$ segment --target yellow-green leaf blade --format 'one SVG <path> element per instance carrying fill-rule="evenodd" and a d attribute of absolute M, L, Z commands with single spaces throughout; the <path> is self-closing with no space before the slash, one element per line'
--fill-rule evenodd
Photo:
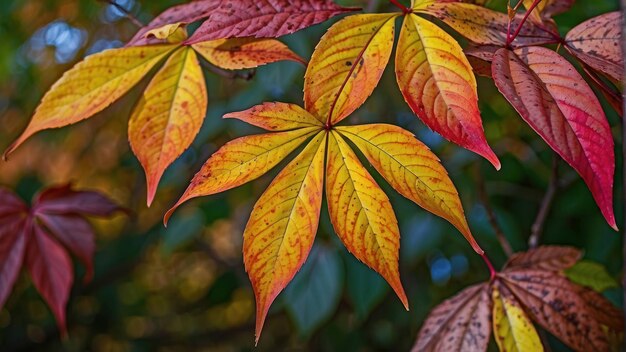
<path fill-rule="evenodd" d="M 348 250 L 360 260 L 383 276 L 394 290 L 404 305 L 408 310 L 408 302 L 400 280 L 398 263 L 399 257 L 399 244 L 400 234 L 396 218 L 389 200 L 382 190 L 360 162 L 355 154 L 339 134 L 333 131 L 328 138 L 328 149 L 326 179 L 326 190 L 330 219 L 336 232 Z"/>
<path fill-rule="evenodd" d="M 430 151 L 428 147 L 415 138 L 411 133 L 399 127 L 385 124 L 372 124 L 368 125 L 337 127 L 338 131 L 349 139 L 361 150 L 368 160 L 389 183 L 394 189 L 426 210 L 447 220 L 457 228 L 471 244 L 475 251 L 479 253 L 483 252 L 473 237 L 466 220 L 463 208 L 456 189 L 438 158 Z"/>
<path fill-rule="evenodd" d="M 328 121 L 335 124 L 346 117 L 363 104 L 370 95 L 378 83 L 387 64 L 392 50 L 394 38 L 394 20 L 397 14 L 364 14 L 350 16 L 338 22 L 330 28 L 322 38 L 314 51 L 305 75 L 304 97 L 305 108 L 318 118 L 324 123 Z"/>
<path fill-rule="evenodd" d="M 500 169 L 500 162 L 486 141 L 479 109 L 476 81 L 470 64 L 456 40 L 436 25 L 416 15 L 410 15 L 405 18 L 396 53 L 396 76 L 399 87 L 406 101 L 416 115 L 427 125 L 445 138 L 484 157 L 492 163 L 496 169 Z"/>
<path fill-rule="evenodd" d="M 10 146 L 5 155 L 10 153 L 32 135 L 42 130 L 60 127 L 75 123 L 88 118 L 107 107 L 123 95 L 137 83 L 167 54 L 174 49 L 175 45 L 160 45 L 156 46 L 122 48 L 109 50 L 89 56 L 64 74 L 51 88 L 43 98 L 27 128 L 17 140 Z"/>
<path fill-rule="evenodd" d="M 203 74 L 196 55 L 194 51 L 185 47 L 178 50 L 171 56 L 152 80 L 144 92 L 129 121 L 129 139 L 133 152 L 137 156 L 145 171 L 148 191 L 148 205 L 152 202 L 160 179 L 166 168 L 190 146 L 199 131 L 206 113 L 207 103 L 207 94 Z"/>
<path fill-rule="evenodd" d="M 493 303 L 493 326 L 494 336 L 500 351 L 513 352 L 536 351 L 538 352 L 543 351 L 543 347 L 538 336 L 537 332 L 532 323 L 515 297 L 507 288 L 499 284 L 494 284 L 492 293 Z"/>
<path fill-rule="evenodd" d="M 322 123 L 307 111 L 297 105 L 278 102 L 273 103 L 265 103 L 253 107 L 247 110 L 239 112 L 234 112 L 224 115 L 224 118 L 235 118 L 264 129 L 271 131 L 284 131 L 299 128 L 319 126 L 319 128 L 323 127 Z"/>
<path fill-rule="evenodd" d="M 319 220 L 323 190 L 325 143 L 326 132 L 320 131 L 297 157 L 281 171 L 256 203 L 245 229 L 243 247 L 245 266 L 255 292 L 257 309 L 256 324 L 256 339 L 259 339 L 266 315 L 276 296 L 284 289 L 304 263 L 313 244 Z"/>
<path fill-rule="evenodd" d="M 306 65 L 306 61 L 292 51 L 284 44 L 276 39 L 256 38 L 232 38 L 228 39 L 220 39 L 193 44 L 193 48 L 207 60 L 212 64 L 219 67 L 231 70 L 253 68 L 270 63 L 286 60 L 293 61 Z"/>
<path fill-rule="evenodd" d="M 274 167 L 313 134 L 320 129 L 315 127 L 309 127 L 291 131 L 262 134 L 242 137 L 231 141 L 224 145 L 209 158 L 192 180 L 186 191 L 173 208 L 166 213 L 164 221 L 166 223 L 173 212 L 177 207 L 189 199 L 218 193 L 236 187 L 260 177 Z"/>
<path fill-rule="evenodd" d="M 608 273 L 606 268 L 602 264 L 587 260 L 581 260 L 571 267 L 565 270 L 565 274 L 570 281 L 580 285 L 590 287 L 596 291 L 601 292 L 611 288 L 619 287 L 619 285 L 615 279 Z"/>

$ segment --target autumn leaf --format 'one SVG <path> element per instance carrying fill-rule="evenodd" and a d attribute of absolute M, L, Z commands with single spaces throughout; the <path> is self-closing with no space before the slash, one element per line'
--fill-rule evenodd
<path fill-rule="evenodd" d="M 148 190 L 147 198 L 148 206 L 153 201 L 160 178 L 167 167 L 190 146 L 198 133 L 203 122 L 207 106 L 207 95 L 203 73 L 195 53 L 190 47 L 184 47 L 177 50 L 167 61 L 151 81 L 131 115 L 128 134 L 131 147 L 145 170 Z"/>
<path fill-rule="evenodd" d="M 330 220 L 336 233 L 351 253 L 386 279 L 408 310 L 408 302 L 399 275 L 399 245 L 400 235 L 396 218 L 389 199 L 362 164 L 345 138 L 353 142 L 395 189 L 424 208 L 448 220 L 461 231 L 477 252 L 482 253 L 469 231 L 457 192 L 438 158 L 408 132 L 394 126 L 379 124 L 339 127 L 326 124 L 329 115 L 320 115 L 316 109 L 304 109 L 296 105 L 283 103 L 266 103 L 240 112 L 228 113 L 224 118 L 234 118 L 265 129 L 272 132 L 239 138 L 227 143 L 208 159 L 177 203 L 165 216 L 165 223 L 177 207 L 191 198 L 218 193 L 258 178 L 275 166 L 302 144 L 306 145 L 298 156 L 281 171 L 255 205 L 244 233 L 244 262 L 255 292 L 257 307 L 256 338 L 258 342 L 269 306 L 294 276 L 306 259 L 313 243 L 319 220 L 324 176 Z"/>
<path fill-rule="evenodd" d="M 493 327 L 495 339 L 500 351 L 522 352 L 525 351 L 544 351 L 536 330 L 528 317 L 514 295 L 504 286 L 499 283 L 495 283 L 492 290 L 493 310 Z"/>
<path fill-rule="evenodd" d="M 214 65 L 221 68 L 231 70 L 253 68 L 270 63 L 285 60 L 289 60 L 301 63 L 306 66 L 306 61 L 293 52 L 284 44 L 277 40 L 273 39 L 241 38 L 235 38 L 231 39 L 222 39 L 197 43 L 192 47 L 209 62 Z"/>
<path fill-rule="evenodd" d="M 565 47 L 576 57 L 594 69 L 607 75 L 617 82 L 621 82 L 624 75 L 624 58 L 622 50 L 622 16 L 620 11 L 617 11 L 604 14 L 590 19 L 578 25 L 568 32 L 565 38 Z"/>
<path fill-rule="evenodd" d="M 244 0 L 242 1 L 224 1 L 212 11 L 210 19 L 206 21 L 200 26 L 189 40 L 190 44 L 217 39 L 239 37 L 251 37 L 262 38 L 277 37 L 292 33 L 307 27 L 320 23 L 340 14 L 360 10 L 355 8 L 343 8 L 329 0 Z"/>
<path fill-rule="evenodd" d="M 578 172 L 586 183 L 606 220 L 611 227 L 617 229 L 613 211 L 613 176 L 615 164 L 611 131 L 601 105 L 591 89 L 572 65 L 565 59 L 552 50 L 534 46 L 513 51 L 503 48 L 496 53 L 492 65 L 492 74 L 497 87 L 523 118 L 546 142 L 554 150 Z"/>
<path fill-rule="evenodd" d="M 420 331 L 412 351 L 486 351 L 492 323 L 496 342 L 501 351 L 538 351 L 543 350 L 533 322 L 552 334 L 575 351 L 609 351 L 608 335 L 623 328 L 624 314 L 599 293 L 571 282 L 561 272 L 572 266 L 581 255 L 580 251 L 570 247 L 547 246 L 514 255 L 502 271 L 494 276 L 490 282 L 471 286 L 433 309 Z"/>
<path fill-rule="evenodd" d="M 371 94 L 378 83 L 387 64 L 393 47 L 394 33 L 394 20 L 398 14 L 365 14 L 346 17 L 332 26 L 321 39 L 312 56 L 305 75 L 304 96 L 305 108 L 325 123 L 335 124 L 349 115 L 362 105 Z"/>
<path fill-rule="evenodd" d="M 448 139 L 487 158 L 497 168 L 501 167 L 498 159 L 486 142 L 477 102 L 476 82 L 471 67 L 458 43 L 437 26 L 413 14 L 405 16 L 396 56 L 396 76 L 401 91 L 410 107 L 428 126 Z M 332 26 L 321 39 L 313 54 L 305 75 L 304 100 L 306 109 L 331 125 L 338 123 L 360 107 L 371 94 L 378 83 L 387 64 L 393 47 L 395 18 L 401 14 L 369 14 L 349 16 Z"/>
<path fill-rule="evenodd" d="M 95 250 L 95 235 L 85 216 L 109 217 L 122 209 L 100 193 L 84 191 L 73 191 L 70 186 L 61 186 L 47 189 L 34 198 L 30 208 L 20 199 L 7 189 L 0 189 L 0 243 L 0 308 L 4 305 L 16 281 L 22 266 L 25 266 L 31 277 L 33 283 L 53 312 L 62 334 L 66 336 L 65 309 L 73 280 L 73 269 L 69 253 L 74 254 L 86 267 L 85 280 L 90 280 L 93 274 L 93 257 Z"/>
<path fill-rule="evenodd" d="M 461 48 L 454 38 L 432 23 L 413 14 L 405 16 L 396 56 L 396 76 L 402 94 L 413 111 L 424 123 L 447 139 L 484 157 L 492 163 L 496 169 L 500 169 L 500 162 L 487 143 L 485 138 L 478 106 L 478 99 L 476 82 L 472 69 Z"/>
<path fill-rule="evenodd" d="M 539 1 L 530 15 L 529 18 L 535 22 L 540 24 L 546 22 L 551 22 L 552 17 L 559 14 L 563 13 L 570 9 L 573 4 L 574 4 L 574 0 L 542 0 L 544 1 Z M 526 9 L 530 9 L 533 4 L 534 0 L 523 0 L 523 4 Z"/>
<path fill-rule="evenodd" d="M 147 86 L 133 112 L 129 122 L 129 139 L 132 149 L 145 171 L 147 183 L 147 199 L 148 207 L 152 203 L 160 180 L 164 172 L 192 143 L 199 131 L 206 113 L 207 95 L 203 72 L 197 57 L 196 51 L 214 65 L 227 69 L 251 68 L 282 60 L 305 62 L 285 45 L 274 39 L 236 38 L 198 43 L 192 46 L 181 45 L 187 37 L 184 22 L 166 24 L 160 27 L 148 26 L 142 34 L 170 44 L 165 45 L 131 46 L 109 50 L 89 56 L 66 73 L 46 94 L 25 131 L 5 152 L 5 157 L 32 135 L 42 130 L 66 126 L 88 118 L 101 111 L 125 94 L 159 63 L 166 61 Z M 179 20 L 184 21 L 186 11 L 205 2 L 200 1 L 175 11 Z"/>
<path fill-rule="evenodd" d="M 5 157 L 14 150 L 28 138 L 41 130 L 61 127 L 81 121 L 103 110 L 127 92 L 145 76 L 150 70 L 175 48 L 175 45 L 159 45 L 155 46 L 123 48 L 119 49 L 111 49 L 89 56 L 64 74 L 62 78 L 53 85 L 43 98 L 27 128 L 22 134 L 5 152 Z"/>

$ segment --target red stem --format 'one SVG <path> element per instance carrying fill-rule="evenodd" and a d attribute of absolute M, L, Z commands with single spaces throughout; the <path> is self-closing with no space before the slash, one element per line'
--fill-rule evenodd
<path fill-rule="evenodd" d="M 490 276 L 490 281 L 493 281 L 495 277 L 497 272 L 496 271 L 490 260 L 488 258 L 485 252 L 484 254 L 481 254 L 482 259 L 484 260 L 489 270 Z"/>
<path fill-rule="evenodd" d="M 404 14 L 407 14 L 412 12 L 412 9 L 408 8 L 402 4 L 397 0 L 390 0 L 390 2 L 396 6 L 401 9 Z"/>
<path fill-rule="evenodd" d="M 507 32 L 507 41 L 506 45 L 509 46 L 519 33 L 522 29 L 523 25 L 531 13 L 541 1 L 542 0 L 534 0 L 533 4 L 528 8 L 525 14 L 513 35 L 509 37 Z M 509 27 L 512 21 L 510 19 L 509 23 Z"/>

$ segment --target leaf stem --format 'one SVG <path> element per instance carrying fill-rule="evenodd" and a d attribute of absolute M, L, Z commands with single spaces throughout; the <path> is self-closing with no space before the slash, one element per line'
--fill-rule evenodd
<path fill-rule="evenodd" d="M 540 209 L 531 228 L 531 234 L 528 241 L 528 246 L 532 249 L 537 247 L 544 228 L 545 222 L 552 206 L 556 193 L 559 188 L 559 176 L 558 172 L 559 160 L 559 156 L 553 153 L 552 170 L 548 187 L 541 203 Z"/>
<path fill-rule="evenodd" d="M 138 19 L 128 10 L 114 0 L 96 0 L 98 1 L 107 3 L 112 6 L 116 8 L 117 10 L 121 12 L 136 26 L 140 28 L 145 26 L 145 24 L 143 23 Z"/>
<path fill-rule="evenodd" d="M 485 182 L 479 167 L 478 166 L 477 172 L 477 176 L 478 192 L 479 196 L 487 214 L 488 220 L 490 224 L 493 229 L 497 239 L 500 245 L 507 257 L 509 257 L 513 254 L 513 250 L 511 245 L 505 235 L 497 220 L 494 210 L 489 199 L 488 194 L 486 190 Z"/>
<path fill-rule="evenodd" d="M 489 271 L 490 277 L 490 282 L 494 280 L 497 273 L 497 272 L 489 259 L 486 254 L 487 253 L 483 253 L 482 255 L 481 253 L 481 258 L 483 259 L 487 266 Z"/>
<path fill-rule="evenodd" d="M 402 4 L 397 0 L 390 0 L 390 2 L 402 10 L 403 13 L 406 14 L 412 13 L 413 10 L 409 8 L 408 8 Z"/>
<path fill-rule="evenodd" d="M 542 0 L 534 0 L 533 4 L 528 8 L 524 16 L 520 22 L 514 33 L 510 36 L 508 34 L 510 31 L 510 27 L 512 20 L 513 19 L 509 18 L 509 27 L 507 31 L 507 40 L 506 44 L 507 48 L 513 41 L 517 36 L 521 30 L 523 26 L 530 14 L 538 5 Z M 516 11 L 517 9 L 517 5 L 515 9 Z M 519 7 L 519 4 L 521 1 L 518 4 Z"/>

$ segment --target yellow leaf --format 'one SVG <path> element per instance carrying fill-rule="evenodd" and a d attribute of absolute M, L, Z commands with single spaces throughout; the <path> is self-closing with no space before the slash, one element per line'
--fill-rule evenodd
<path fill-rule="evenodd" d="M 389 183 L 395 189 L 401 194 L 425 209 L 449 221 L 460 231 L 470 243 L 476 252 L 484 253 L 473 237 L 467 223 L 461 202 L 456 189 L 438 158 L 424 144 L 419 141 L 409 132 L 396 126 L 385 124 L 371 124 L 369 125 L 337 127 L 338 131 L 349 139 L 361 150 L 368 160 Z"/>
<path fill-rule="evenodd" d="M 324 165 L 326 132 L 321 130 L 297 157 L 281 171 L 256 203 L 245 229 L 243 247 L 245 266 L 255 292 L 257 309 L 256 322 L 256 340 L 258 341 L 269 307 L 279 293 L 284 289 L 304 263 L 312 247 L 317 230 L 319 220 L 323 190 Z"/>
<path fill-rule="evenodd" d="M 178 22 L 180 23 L 168 24 L 158 28 L 153 29 L 147 32 L 144 36 L 146 38 L 155 37 L 156 39 L 165 40 L 169 43 L 181 43 L 187 39 L 186 24 Z"/>
<path fill-rule="evenodd" d="M 492 163 L 496 169 L 500 169 L 500 162 L 487 143 L 484 133 L 479 109 L 476 82 L 471 66 L 456 40 L 436 25 L 416 15 L 406 15 L 400 36 L 396 56 L 396 75 L 399 86 L 405 99 L 411 108 L 422 121 L 445 138 L 484 157 Z"/>
<path fill-rule="evenodd" d="M 293 52 L 284 44 L 276 39 L 252 38 L 233 38 L 229 39 L 220 39 L 193 44 L 193 48 L 212 64 L 219 67 L 232 70 L 239 69 L 253 68 L 270 63 L 286 60 L 294 61 L 306 65 L 306 61 Z"/>
<path fill-rule="evenodd" d="M 161 176 L 167 167 L 190 146 L 199 131 L 206 113 L 207 101 L 207 94 L 202 70 L 194 51 L 187 47 L 182 47 L 173 54 L 154 77 L 144 92 L 129 121 L 129 141 L 134 153 L 138 158 L 145 171 L 148 191 L 148 206 L 152 202 Z"/>
<path fill-rule="evenodd" d="M 324 123 L 329 122 L 334 125 L 346 117 L 363 104 L 377 85 L 390 57 L 394 40 L 394 20 L 398 14 L 365 14 L 349 16 L 338 22 L 329 29 L 318 44 L 313 54 L 305 75 L 304 97 L 305 103 L 305 108 L 318 118 Z"/>
<path fill-rule="evenodd" d="M 11 152 L 32 135 L 45 129 L 62 127 L 88 118 L 104 109 L 123 95 L 138 82 L 165 56 L 177 46 L 173 45 L 157 45 L 144 47 L 131 47 L 107 50 L 103 52 L 89 56 L 63 75 L 46 94 L 37 109 L 29 125 L 19 138 L 5 151 L 5 156 Z"/>
<path fill-rule="evenodd" d="M 330 219 L 336 232 L 348 250 L 360 260 L 379 273 L 388 281 L 408 311 L 408 302 L 400 280 L 398 264 L 400 236 L 396 218 L 388 198 L 372 177 L 362 165 L 355 154 L 338 133 L 334 131 L 328 136 L 328 145 L 326 190 Z"/>
<path fill-rule="evenodd" d="M 224 145 L 207 160 L 199 172 L 195 175 L 186 191 L 173 208 L 166 213 L 164 221 L 166 223 L 173 212 L 180 204 L 192 198 L 214 194 L 233 188 L 260 177 L 274 167 L 313 134 L 319 131 L 319 127 L 309 127 L 291 131 L 262 134 L 242 137 L 231 141 Z"/>
<path fill-rule="evenodd" d="M 253 107 L 245 111 L 229 113 L 223 116 L 226 118 L 235 118 L 264 129 L 272 131 L 283 131 L 306 127 L 323 127 L 322 123 L 307 111 L 303 109 L 298 105 L 278 102 L 273 103 L 265 103 Z"/>
<path fill-rule="evenodd" d="M 492 294 L 493 302 L 493 322 L 494 336 L 500 351 L 513 352 L 524 352 L 528 351 L 539 352 L 543 351 L 543 347 L 538 336 L 537 332 L 532 323 L 515 297 L 506 287 L 494 283 Z"/>

